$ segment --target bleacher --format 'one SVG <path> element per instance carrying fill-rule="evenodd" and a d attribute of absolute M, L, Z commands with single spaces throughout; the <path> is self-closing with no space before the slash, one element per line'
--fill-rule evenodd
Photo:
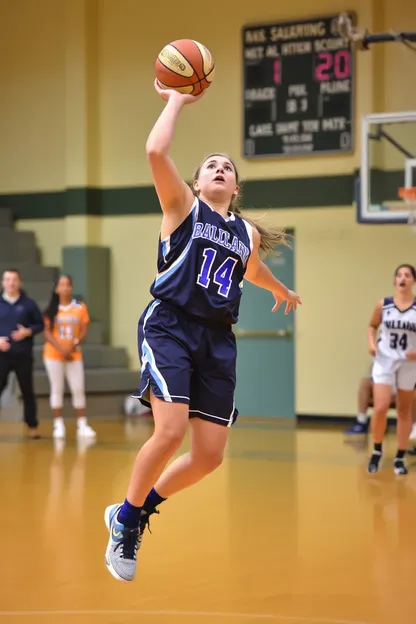
<path fill-rule="evenodd" d="M 139 380 L 139 373 L 128 369 L 128 359 L 126 349 L 122 347 L 114 347 L 105 343 L 101 323 L 91 318 L 88 335 L 83 347 L 86 383 L 88 417 L 112 417 L 121 413 L 125 396 L 137 388 Z M 59 267 L 42 266 L 41 257 L 33 232 L 19 232 L 14 229 L 12 211 L 1 207 L 0 212 L 0 272 L 12 267 L 20 271 L 24 288 L 28 295 L 36 301 L 43 312 L 50 297 L 54 281 L 59 272 Z M 38 400 L 40 419 L 51 417 L 48 400 L 49 386 L 42 360 L 43 336 L 38 334 L 35 341 L 35 388 Z M 65 400 L 64 416 L 72 415 L 69 401 Z"/>

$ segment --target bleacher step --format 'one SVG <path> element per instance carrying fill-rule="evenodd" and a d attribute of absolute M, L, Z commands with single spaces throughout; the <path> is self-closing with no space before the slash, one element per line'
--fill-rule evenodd
<path fill-rule="evenodd" d="M 90 344 L 86 343 L 83 347 L 83 357 L 85 369 L 106 368 L 127 368 L 128 363 L 126 350 L 121 347 L 115 347 L 97 344 Z M 35 359 L 35 370 L 44 370 L 44 366 L 42 358 L 43 352 L 43 345 L 36 345 L 34 349 Z"/>
<path fill-rule="evenodd" d="M 30 263 L 18 261 L 13 263 L 13 268 L 19 271 L 23 282 L 47 282 L 49 285 L 49 291 L 52 292 L 53 283 L 59 273 L 59 269 L 56 267 L 43 266 L 39 264 Z M 8 261 L 0 261 L 0 271 L 1 275 L 7 269 L 11 268 L 11 263 Z M 26 287 L 24 283 L 22 287 Z"/>
<path fill-rule="evenodd" d="M 13 217 L 11 209 L 9 209 L 5 207 L 0 207 L 0 226 L 5 227 L 11 227 L 13 224 Z"/>
<path fill-rule="evenodd" d="M 123 392 L 128 393 L 136 391 L 139 385 L 140 375 L 139 371 L 131 371 L 122 367 L 116 368 L 109 368 L 85 369 L 85 380 L 86 394 L 90 393 L 95 394 L 99 393 L 103 394 L 119 392 Z M 40 396 L 45 395 L 49 395 L 49 385 L 46 372 L 37 369 L 34 374 L 35 393 Z"/>
<path fill-rule="evenodd" d="M 103 343 L 103 332 L 101 323 L 92 321 L 88 327 L 88 331 L 86 339 L 84 344 L 96 344 L 98 345 Z M 44 341 L 44 337 L 43 334 L 38 334 L 35 338 L 35 345 L 42 345 Z M 39 305 L 40 309 L 42 312 L 46 309 L 47 303 L 44 302 L 43 304 Z"/>

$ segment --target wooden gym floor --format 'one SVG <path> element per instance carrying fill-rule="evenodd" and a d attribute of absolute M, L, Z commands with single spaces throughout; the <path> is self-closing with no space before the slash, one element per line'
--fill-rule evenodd
<path fill-rule="evenodd" d="M 53 445 L 50 421 L 42 426 L 48 437 L 38 442 L 24 440 L 21 424 L 0 424 L 0 497 L 2 546 L 0 552 L 0 620 L 6 624 L 133 624 L 227 624 L 272 622 L 286 624 L 414 624 L 416 617 L 416 465 L 407 478 L 394 478 L 388 458 L 381 474 L 372 478 L 365 473 L 367 450 L 364 444 L 346 444 L 341 431 L 294 429 L 280 425 L 242 423 L 233 429 L 224 466 L 205 481 L 162 505 L 160 514 L 152 521 L 152 534 L 146 533 L 139 559 L 140 571 L 135 583 L 127 585 L 114 580 L 103 565 L 107 534 L 103 520 L 105 505 L 122 500 L 136 450 L 151 431 L 151 424 L 143 419 L 137 423 L 97 422 L 98 442 L 89 448 L 78 447 L 74 438 L 75 426 L 70 422 L 65 448 Z M 394 453 L 394 436 L 386 442 L 389 458 Z"/>

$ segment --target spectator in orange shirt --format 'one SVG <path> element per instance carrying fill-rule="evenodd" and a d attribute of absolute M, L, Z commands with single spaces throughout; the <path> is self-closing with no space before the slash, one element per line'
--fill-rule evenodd
<path fill-rule="evenodd" d="M 49 304 L 44 315 L 45 328 L 44 332 L 45 340 L 43 359 L 50 386 L 50 404 L 53 411 L 54 422 L 53 435 L 54 439 L 63 439 L 66 435 L 66 430 L 62 415 L 65 376 L 68 382 L 72 398 L 72 404 L 77 414 L 77 437 L 95 438 L 96 432 L 88 425 L 85 415 L 86 399 L 84 385 L 84 370 L 81 343 L 86 338 L 88 325 L 90 321 L 86 305 L 73 298 L 73 286 L 71 277 L 62 274 L 56 282 Z"/>

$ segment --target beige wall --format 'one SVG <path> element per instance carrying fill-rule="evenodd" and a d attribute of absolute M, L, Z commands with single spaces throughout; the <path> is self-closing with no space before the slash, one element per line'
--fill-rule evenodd
<path fill-rule="evenodd" d="M 64 24 L 62 2 L 51 0 L 20 0 L 16 2 L 0 1 L 0 192 L 38 191 L 63 188 L 65 184 L 65 44 L 62 28 Z"/>
<path fill-rule="evenodd" d="M 152 89 L 154 59 L 162 46 L 173 37 L 191 36 L 202 41 L 212 50 L 217 62 L 216 79 L 208 98 L 188 110 L 179 124 L 178 133 L 182 138 L 173 145 L 173 154 L 184 176 L 189 177 L 202 154 L 217 149 L 228 151 L 234 155 L 246 179 L 318 174 L 326 171 L 334 173 L 350 171 L 359 165 L 359 150 L 351 156 L 272 160 L 250 162 L 240 159 L 241 97 L 240 37 L 242 25 L 275 19 L 293 19 L 345 10 L 344 0 L 317 0 L 312 11 L 309 1 L 271 3 L 267 0 L 231 0 L 221 6 L 221 20 L 215 11 L 208 11 L 202 21 L 191 0 L 184 0 L 183 11 L 187 15 L 185 28 L 174 4 L 164 8 L 164 21 L 156 19 L 153 8 L 133 0 L 20 0 L 16 2 L 0 0 L 0 83 L 2 87 L 0 103 L 0 192 L 51 190 L 88 183 L 107 186 L 139 185 L 151 183 L 143 148 L 148 131 L 162 105 Z M 416 92 L 409 77 L 414 75 L 414 53 L 404 46 L 389 44 L 357 55 L 357 118 L 370 111 L 416 109 Z M 376 29 L 405 29 L 416 23 L 416 5 L 405 0 L 352 0 L 349 6 L 358 12 L 360 25 Z M 183 149 L 183 135 L 192 137 Z M 79 25 L 84 13 L 87 17 L 83 28 Z"/>
<path fill-rule="evenodd" d="M 153 62 L 160 48 L 172 38 L 191 37 L 203 41 L 213 52 L 217 61 L 216 81 L 205 101 L 184 111 L 172 152 L 184 177 L 188 177 L 205 152 L 224 149 L 235 156 L 244 178 L 254 179 L 352 172 L 360 163 L 358 150 L 351 156 L 244 162 L 240 157 L 241 97 L 240 37 L 242 24 L 304 17 L 345 10 L 345 1 L 318 0 L 312 9 L 309 1 L 271 3 L 267 0 L 230 2 L 221 5 L 221 20 L 215 10 L 207 11 L 202 21 L 190 0 L 184 0 L 180 16 L 175 4 L 164 8 L 164 22 L 156 18 L 153 8 L 133 0 L 99 0 L 98 20 L 91 12 L 88 48 L 95 72 L 82 65 L 86 81 L 77 85 L 69 41 L 74 42 L 75 11 L 80 15 L 82 0 L 71 2 L 72 21 L 67 19 L 68 3 L 51 0 L 19 0 L 19 5 L 1 0 L 2 20 L 0 27 L 0 84 L 7 85 L 1 98 L 0 192 L 51 190 L 86 182 L 108 186 L 143 185 L 151 183 L 144 152 L 145 138 L 162 105 L 152 90 Z M 321 413 L 354 413 L 357 381 L 370 362 L 366 354 L 365 324 L 377 299 L 391 291 L 391 272 L 400 261 L 414 261 L 415 238 L 405 226 L 358 226 L 352 206 L 347 208 L 270 211 L 268 218 L 297 229 L 296 285 L 306 304 L 298 313 L 296 351 L 298 412 Z M 104 217 L 94 225 L 95 238 L 112 247 L 113 342 L 129 348 L 132 364 L 137 366 L 136 343 L 136 320 L 149 298 L 148 290 L 155 271 L 156 244 L 160 218 L 156 215 L 129 217 Z M 358 54 L 356 116 L 375 111 L 416 108 L 415 93 L 408 75 L 414 73 L 414 55 L 397 44 Z M 75 219 L 20 222 L 17 227 L 36 231 L 45 262 L 59 265 L 61 245 L 89 239 L 88 227 L 79 216 Z M 348 6 L 358 11 L 360 24 L 376 30 L 408 28 L 416 21 L 416 6 L 403 0 L 352 0 Z M 74 166 L 85 155 L 82 135 L 76 142 L 69 129 L 79 127 L 78 122 L 88 127 L 88 156 L 84 168 Z M 68 93 L 67 82 L 71 74 L 75 92 Z"/>
<path fill-rule="evenodd" d="M 0 183 L 0 192 L 59 189 L 67 182 L 72 186 L 85 184 L 85 168 L 78 165 L 86 159 L 78 129 L 83 128 L 90 141 L 88 163 L 94 183 L 109 186 L 149 184 L 150 176 L 143 149 L 148 131 L 162 105 L 152 87 L 155 58 L 165 43 L 171 39 L 189 36 L 202 41 L 212 50 L 217 62 L 216 77 L 208 99 L 189 109 L 178 125 L 179 135 L 192 137 L 184 147 L 183 140 L 174 142 L 173 153 L 184 176 L 188 178 L 204 153 L 216 150 L 228 151 L 234 155 L 244 177 L 252 179 L 275 176 L 315 175 L 325 171 L 339 172 L 350 171 L 358 164 L 359 156 L 325 157 L 297 160 L 245 162 L 240 158 L 241 100 L 242 79 L 240 42 L 242 25 L 272 19 L 291 19 L 345 10 L 344 0 L 317 0 L 312 11 L 309 1 L 271 3 L 267 0 L 230 0 L 221 6 L 221 20 L 216 10 L 206 11 L 203 21 L 191 0 L 183 0 L 181 13 L 173 3 L 164 8 L 163 21 L 158 19 L 152 6 L 130 0 L 21 0 L 17 3 L 0 0 L 2 9 L 0 25 L 0 84 L 5 86 L 2 96 L 0 162 L 3 167 Z M 358 55 L 357 114 L 372 110 L 371 55 Z M 369 0 L 352 0 L 351 7 L 358 11 L 362 23 L 366 25 L 373 23 L 373 2 Z M 83 12 L 87 17 L 84 25 L 80 22 Z M 87 11 L 87 6 L 100 8 Z M 85 62 L 84 53 L 91 61 Z"/>

